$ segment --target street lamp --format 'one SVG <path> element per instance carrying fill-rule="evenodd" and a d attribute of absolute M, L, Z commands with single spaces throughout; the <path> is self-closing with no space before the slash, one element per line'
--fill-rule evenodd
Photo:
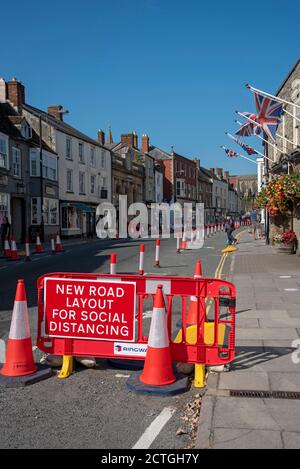
<path fill-rule="evenodd" d="M 40 173 L 40 208 L 41 212 L 40 233 L 40 237 L 42 242 L 44 242 L 44 206 L 43 185 L 43 149 L 42 128 L 42 114 L 40 114 L 39 117 L 39 151 Z M 68 114 L 70 113 L 68 112 L 70 111 L 62 109 L 58 111 L 61 115 Z M 49 123 L 47 116 L 43 116 L 46 123 Z"/>

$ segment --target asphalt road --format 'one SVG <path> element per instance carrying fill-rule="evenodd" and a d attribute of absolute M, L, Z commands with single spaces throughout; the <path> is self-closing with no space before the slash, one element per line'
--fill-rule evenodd
<path fill-rule="evenodd" d="M 185 406 L 194 399 L 199 390 L 192 387 L 187 393 L 173 397 L 157 397 L 150 395 L 137 395 L 129 391 L 126 386 L 127 377 L 133 372 L 125 370 L 121 371 L 112 368 L 106 360 L 98 360 L 98 368 L 91 370 L 79 367 L 72 376 L 64 380 L 59 380 L 56 376 L 28 387 L 12 389 L 0 388 L 0 410 L 3 422 L 0 428 L 0 448 L 132 448 L 148 427 L 166 407 L 172 409 L 173 415 L 154 439 L 150 447 L 162 449 L 178 449 L 187 447 L 190 441 L 188 434 L 176 435 L 176 431 L 183 426 L 182 418 Z M 48 253 L 33 257 L 31 262 L 10 262 L 0 261 L 0 337 L 6 341 L 8 335 L 17 279 L 21 278 L 25 279 L 33 341 L 35 341 L 37 296 L 36 291 L 36 280 L 41 275 L 52 272 L 109 272 L 109 255 L 114 251 L 117 255 L 117 272 L 125 272 L 138 273 L 139 241 L 125 240 L 104 241 L 96 240 L 81 244 L 67 246 L 65 252 L 52 256 Z M 155 242 L 151 240 L 143 240 L 146 249 L 145 264 L 145 272 L 163 275 L 192 276 L 196 260 L 201 259 L 204 277 L 213 277 L 220 260 L 221 252 L 225 243 L 225 233 L 218 233 L 213 237 L 206 241 L 202 249 L 176 254 L 176 239 L 162 240 L 161 249 L 161 268 L 153 267 L 155 255 Z M 223 271 L 223 279 L 229 267 L 229 261 L 226 261 Z M 36 358 L 41 355 L 36 350 Z"/>

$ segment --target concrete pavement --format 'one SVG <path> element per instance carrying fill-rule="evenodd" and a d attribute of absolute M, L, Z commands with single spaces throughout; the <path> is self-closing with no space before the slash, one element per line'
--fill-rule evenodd
<path fill-rule="evenodd" d="M 229 392 L 238 390 L 255 391 L 269 391 L 300 392 L 300 352 L 295 349 L 300 346 L 300 260 L 298 255 L 277 254 L 275 248 L 266 246 L 263 240 L 255 241 L 246 233 L 241 236 L 237 253 L 232 257 L 231 278 L 237 289 L 236 336 L 237 356 L 228 373 L 210 374 L 208 381 L 207 390 L 202 402 L 196 444 L 197 448 L 300 448 L 300 393 L 297 399 L 267 397 L 263 398 L 231 397 Z"/>

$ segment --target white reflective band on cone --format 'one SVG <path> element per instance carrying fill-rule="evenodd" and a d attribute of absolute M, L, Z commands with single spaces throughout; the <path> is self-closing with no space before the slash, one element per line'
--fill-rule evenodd
<path fill-rule="evenodd" d="M 139 269 L 140 270 L 144 270 L 144 252 L 140 251 Z"/>
<path fill-rule="evenodd" d="M 159 262 L 159 250 L 160 246 L 158 245 L 156 245 L 156 254 L 155 258 L 156 262 Z"/>
<path fill-rule="evenodd" d="M 153 308 L 153 312 L 152 317 L 148 342 L 148 347 L 159 348 L 165 348 L 169 346 L 169 342 L 167 326 L 167 316 L 166 312 L 164 308 Z"/>
<path fill-rule="evenodd" d="M 111 275 L 115 275 L 116 273 L 116 264 L 110 264 L 110 273 Z"/>
<path fill-rule="evenodd" d="M 29 319 L 27 307 L 27 301 L 15 301 L 12 316 L 12 320 L 9 335 L 9 339 L 21 339 L 30 338 L 30 332 Z"/>

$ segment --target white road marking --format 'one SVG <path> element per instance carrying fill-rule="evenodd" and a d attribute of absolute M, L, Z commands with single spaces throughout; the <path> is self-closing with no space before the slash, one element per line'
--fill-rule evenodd
<path fill-rule="evenodd" d="M 132 449 L 148 449 L 156 438 L 160 432 L 176 411 L 176 409 L 171 407 L 165 407 L 162 411 L 149 426 L 145 431 L 137 442 Z"/>
<path fill-rule="evenodd" d="M 116 374 L 115 377 L 118 378 L 129 378 L 130 376 L 131 375 L 120 374 Z"/>
<path fill-rule="evenodd" d="M 297 288 L 285 288 L 287 289 L 283 289 L 288 292 L 292 292 L 299 291 L 299 289 Z"/>
<path fill-rule="evenodd" d="M 283 275 L 278 278 L 285 279 L 291 278 L 291 276 L 289 275 Z"/>

